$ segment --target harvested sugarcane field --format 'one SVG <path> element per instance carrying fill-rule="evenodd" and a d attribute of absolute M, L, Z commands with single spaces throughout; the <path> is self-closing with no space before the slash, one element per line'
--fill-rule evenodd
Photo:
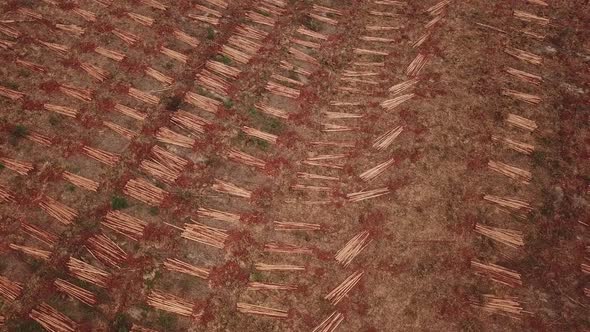
<path fill-rule="evenodd" d="M 586 0 L 118 0 L 2 0 L 0 8 L 0 331 L 135 331 L 307 331 L 311 332 L 444 331 L 590 331 L 590 2 Z"/>

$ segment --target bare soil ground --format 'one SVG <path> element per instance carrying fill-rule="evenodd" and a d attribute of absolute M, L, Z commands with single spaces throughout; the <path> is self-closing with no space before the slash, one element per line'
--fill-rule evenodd
<path fill-rule="evenodd" d="M 1 2 L 0 35 L 0 331 L 589 331 L 590 285 L 589 201 L 590 183 L 590 3 L 580 0 L 461 1 L 319 0 L 137 0 L 9 1 Z"/>

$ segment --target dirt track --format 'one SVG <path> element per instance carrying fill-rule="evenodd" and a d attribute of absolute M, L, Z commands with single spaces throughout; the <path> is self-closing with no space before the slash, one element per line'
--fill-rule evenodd
<path fill-rule="evenodd" d="M 75 329 L 89 331 L 270 331 L 588 331 L 590 253 L 588 241 L 590 44 L 590 5 L 583 1 L 428 1 L 421 3 L 381 0 L 133 1 L 84 0 L 68 3 L 13 1 L 3 4 L 0 28 L 1 81 L 0 92 L 0 330 L 23 331 Z M 63 314 L 61 329 L 43 319 L 48 306 Z M 71 267 L 79 259 L 100 272 L 89 276 Z M 77 291 L 63 290 L 64 281 Z"/>

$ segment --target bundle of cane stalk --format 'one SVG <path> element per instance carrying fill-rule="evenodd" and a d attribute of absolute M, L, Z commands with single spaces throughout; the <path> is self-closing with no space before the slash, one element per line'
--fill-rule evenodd
<path fill-rule="evenodd" d="M 584 274 L 589 274 L 590 276 L 590 264 L 584 263 L 581 264 L 581 269 Z"/>
<path fill-rule="evenodd" d="M 280 68 L 284 69 L 288 71 L 292 71 L 303 76 L 308 77 L 312 74 L 310 71 L 302 67 L 294 65 L 288 61 L 284 60 L 281 60 L 280 64 Z"/>
<path fill-rule="evenodd" d="M 43 15 L 29 8 L 25 7 L 21 7 L 17 9 L 17 12 L 22 15 L 34 19 L 39 20 L 43 19 Z"/>
<path fill-rule="evenodd" d="M 328 36 L 324 34 L 307 29 L 305 26 L 300 26 L 296 31 L 296 32 L 309 37 L 322 40 L 327 40 L 328 38 Z"/>
<path fill-rule="evenodd" d="M 168 194 L 168 192 L 154 185 L 143 179 L 132 179 L 127 182 L 124 188 L 124 193 L 136 199 L 149 205 L 155 206 L 159 206 L 163 202 L 165 198 Z"/>
<path fill-rule="evenodd" d="M 540 24 L 541 26 L 545 26 L 549 24 L 550 20 L 546 18 L 538 16 L 534 14 L 527 12 L 519 10 L 514 10 L 513 13 L 514 17 L 526 22 L 530 22 Z"/>
<path fill-rule="evenodd" d="M 1 158 L 0 159 L 0 163 L 2 163 L 6 168 L 11 170 L 21 175 L 26 175 L 33 169 L 33 165 L 31 163 L 14 159 L 12 159 L 3 157 Z"/>
<path fill-rule="evenodd" d="M 395 158 L 392 158 L 366 171 L 359 175 L 359 177 L 363 180 L 368 182 L 373 180 L 376 178 L 395 163 Z"/>
<path fill-rule="evenodd" d="M 232 46 L 243 50 L 251 55 L 255 55 L 262 46 L 261 44 L 247 38 L 237 35 L 232 35 L 228 40 L 228 44 Z"/>
<path fill-rule="evenodd" d="M 181 260 L 168 258 L 164 263 L 165 268 L 170 271 L 177 272 L 193 276 L 203 279 L 208 279 L 210 273 L 210 269 L 195 266 Z"/>
<path fill-rule="evenodd" d="M 356 144 L 352 142 L 344 142 L 326 141 L 313 141 L 309 142 L 311 145 L 324 146 L 336 147 L 341 148 L 353 148 L 357 145 Z"/>
<path fill-rule="evenodd" d="M 116 154 L 103 150 L 95 148 L 89 146 L 85 146 L 81 149 L 85 155 L 97 161 L 109 166 L 114 166 L 120 159 L 120 155 Z"/>
<path fill-rule="evenodd" d="M 419 74 L 428 62 L 428 57 L 421 53 L 416 56 L 416 57 L 408 66 L 406 71 L 406 75 L 410 77 L 413 77 L 419 75 Z"/>
<path fill-rule="evenodd" d="M 0 33 L 2 33 L 10 37 L 15 38 L 19 38 L 21 35 L 21 33 L 17 30 L 14 28 L 1 24 L 0 25 Z"/>
<path fill-rule="evenodd" d="M 108 78 L 109 74 L 105 69 L 99 67 L 88 62 L 81 62 L 80 64 L 80 68 L 90 75 L 92 77 L 101 82 Z"/>
<path fill-rule="evenodd" d="M 471 307 L 479 308 L 489 313 L 498 314 L 508 316 L 519 319 L 525 311 L 520 303 L 518 302 L 516 297 L 512 297 L 500 298 L 494 295 L 490 294 L 483 294 L 483 301 L 471 301 Z"/>
<path fill-rule="evenodd" d="M 282 82 L 290 84 L 299 86 L 303 86 L 305 84 L 297 80 L 293 79 L 277 74 L 273 74 L 272 73 L 271 78 L 276 80 Z"/>
<path fill-rule="evenodd" d="M 130 140 L 136 137 L 138 133 L 134 131 L 110 121 L 103 121 L 103 125 L 126 139 Z"/>
<path fill-rule="evenodd" d="M 275 25 L 276 21 L 274 18 L 262 15 L 252 10 L 246 13 L 246 17 L 250 19 L 252 22 L 267 26 L 272 27 Z"/>
<path fill-rule="evenodd" d="M 156 139 L 161 142 L 169 144 L 175 145 L 186 148 L 191 148 L 195 143 L 195 139 L 189 137 L 178 133 L 166 127 L 162 127 L 158 129 L 156 135 Z"/>
<path fill-rule="evenodd" d="M 84 34 L 85 30 L 85 29 L 77 25 L 71 24 L 55 24 L 55 27 L 60 30 L 64 31 L 69 32 L 79 37 L 80 36 Z"/>
<path fill-rule="evenodd" d="M 68 225 L 72 223 L 78 216 L 78 212 L 74 209 L 69 207 L 64 204 L 59 202 L 48 196 L 44 196 L 40 202 L 39 201 L 39 206 L 49 215 L 57 220 L 64 225 Z"/>
<path fill-rule="evenodd" d="M 355 257 L 359 255 L 368 245 L 372 240 L 368 231 L 362 231 L 355 236 L 349 241 L 345 245 L 344 247 L 339 250 L 335 256 L 335 260 L 337 261 L 345 267 L 349 265 Z"/>
<path fill-rule="evenodd" d="M 102 288 L 106 288 L 110 278 L 111 274 L 92 265 L 85 262 L 72 257 L 70 257 L 67 265 L 70 275 L 83 281 L 88 282 Z"/>
<path fill-rule="evenodd" d="M 185 129 L 191 132 L 196 135 L 201 135 L 205 133 L 206 127 L 212 123 L 205 119 L 191 113 L 181 110 L 177 110 L 173 115 L 171 119 L 172 122 L 180 127 Z"/>
<path fill-rule="evenodd" d="M 92 256 L 104 264 L 114 267 L 119 268 L 122 263 L 127 259 L 127 255 L 123 249 L 119 246 L 112 240 L 104 234 L 97 234 L 87 240 L 86 248 Z"/>
<path fill-rule="evenodd" d="M 302 179 L 313 180 L 319 180 L 334 181 L 338 181 L 341 180 L 337 177 L 327 176 L 310 173 L 302 172 L 297 172 L 297 177 Z"/>
<path fill-rule="evenodd" d="M 425 29 L 428 29 L 437 24 L 443 17 L 444 16 L 440 15 L 435 17 L 425 25 Z"/>
<path fill-rule="evenodd" d="M 166 47 L 162 46 L 160 49 L 160 53 L 167 56 L 172 59 L 177 61 L 185 65 L 188 61 L 188 56 L 184 54 Z"/>
<path fill-rule="evenodd" d="M 338 304 L 341 300 L 345 298 L 352 289 L 357 285 L 364 273 L 363 271 L 356 271 L 347 278 L 344 281 L 328 294 L 324 298 L 330 301 L 334 305 Z"/>
<path fill-rule="evenodd" d="M 293 37 L 291 37 L 290 40 L 293 44 L 295 44 L 303 46 L 309 48 L 318 50 L 321 46 L 319 43 L 308 41 Z"/>
<path fill-rule="evenodd" d="M 159 331 L 152 329 L 146 328 L 142 326 L 138 325 L 134 323 L 133 323 L 130 331 L 133 332 L 159 332 Z"/>
<path fill-rule="evenodd" d="M 83 288 L 73 284 L 63 279 L 59 278 L 54 281 L 54 285 L 57 291 L 59 291 L 67 295 L 73 299 L 81 301 L 81 302 L 90 306 L 94 306 L 97 302 L 95 294 Z"/>
<path fill-rule="evenodd" d="M 260 139 L 272 144 L 276 144 L 278 137 L 278 136 L 265 132 L 261 131 L 257 129 L 246 126 L 242 126 L 242 131 L 246 134 L 253 137 Z"/>
<path fill-rule="evenodd" d="M 387 56 L 390 54 L 387 52 L 379 51 L 361 48 L 355 48 L 353 51 L 354 54 L 360 55 L 379 56 Z"/>
<path fill-rule="evenodd" d="M 321 225 L 312 223 L 290 222 L 284 222 L 274 221 L 273 224 L 275 230 L 280 231 L 314 231 L 321 230 Z"/>
<path fill-rule="evenodd" d="M 173 83 L 174 79 L 171 77 L 153 68 L 148 66 L 145 70 L 145 74 L 166 85 L 170 85 Z"/>
<path fill-rule="evenodd" d="M 127 31 L 122 30 L 117 28 L 116 28 L 111 31 L 113 34 L 124 42 L 131 46 L 132 46 L 139 41 L 139 37 L 136 35 Z"/>
<path fill-rule="evenodd" d="M 217 10 L 216 10 L 200 4 L 196 4 L 195 3 L 194 8 L 198 10 L 203 11 L 206 16 L 211 16 L 215 17 L 220 18 L 223 16 L 222 13 Z"/>
<path fill-rule="evenodd" d="M 451 0 L 443 0 L 432 6 L 427 9 L 427 11 L 430 15 L 435 16 L 442 14 L 442 13 L 447 6 L 451 3 Z"/>
<path fill-rule="evenodd" d="M 0 39 L 0 48 L 6 50 L 12 50 L 16 44 L 17 43 L 8 40 Z"/>
<path fill-rule="evenodd" d="M 36 226 L 25 221 L 22 221 L 20 226 L 23 232 L 36 239 L 42 242 L 51 248 L 53 248 L 57 241 L 58 237 L 46 230 L 40 228 Z"/>
<path fill-rule="evenodd" d="M 287 244 L 281 243 L 271 242 L 264 245 L 264 250 L 268 252 L 280 253 L 297 254 L 312 254 L 313 250 L 310 248 Z"/>
<path fill-rule="evenodd" d="M 190 91 L 186 93 L 184 101 L 205 111 L 212 113 L 216 113 L 221 105 L 222 104 L 220 101 L 207 97 L 194 93 Z"/>
<path fill-rule="evenodd" d="M 334 190 L 330 187 L 326 186 L 303 185 L 304 184 L 295 184 L 290 187 L 294 190 L 307 191 L 326 192 Z"/>
<path fill-rule="evenodd" d="M 238 223 L 240 220 L 240 215 L 223 211 L 212 209 L 207 208 L 199 207 L 197 213 L 199 217 L 206 218 L 210 218 L 219 221 L 233 223 Z"/>
<path fill-rule="evenodd" d="M 240 24 L 236 29 L 236 33 L 241 36 L 252 40 L 262 41 L 263 40 L 268 36 L 268 32 L 249 26 L 250 25 Z"/>
<path fill-rule="evenodd" d="M 249 199 L 251 198 L 252 192 L 248 190 L 239 187 L 231 183 L 219 180 L 220 179 L 215 179 L 215 183 L 212 185 L 212 189 L 218 192 Z"/>
<path fill-rule="evenodd" d="M 120 62 L 126 57 L 126 55 L 120 52 L 108 49 L 101 46 L 99 46 L 94 49 L 94 52 L 107 58 L 115 61 Z"/>
<path fill-rule="evenodd" d="M 527 155 L 530 155 L 535 150 L 533 145 L 517 141 L 511 139 L 506 137 L 501 137 L 493 134 L 492 139 L 494 141 L 501 142 L 507 146 L 508 148 L 518 152 L 523 153 Z"/>
<path fill-rule="evenodd" d="M 327 318 L 314 328 L 312 332 L 331 332 L 335 331 L 340 324 L 341 324 L 344 319 L 344 315 L 340 312 L 334 311 L 334 312 L 330 314 Z"/>
<path fill-rule="evenodd" d="M 237 304 L 237 310 L 242 313 L 267 316 L 275 318 L 287 318 L 288 314 L 287 310 L 273 308 L 257 305 L 239 302 Z"/>
<path fill-rule="evenodd" d="M 432 32 L 431 31 L 427 31 L 421 35 L 412 45 L 413 48 L 416 48 L 422 45 L 430 36 Z"/>
<path fill-rule="evenodd" d="M 21 92 L 11 89 L 10 89 L 6 87 L 0 86 L 0 96 L 5 97 L 11 100 L 18 100 L 22 98 L 25 94 Z"/>
<path fill-rule="evenodd" d="M 168 9 L 168 7 L 160 2 L 155 0 L 140 0 L 141 3 L 152 8 L 164 11 Z"/>
<path fill-rule="evenodd" d="M 185 43 L 190 46 L 195 47 L 197 47 L 200 43 L 198 39 L 176 28 L 173 32 L 173 36 L 178 40 Z"/>
<path fill-rule="evenodd" d="M 138 100 L 152 105 L 156 105 L 160 102 L 160 98 L 143 91 L 137 89 L 133 87 L 130 87 L 128 91 L 128 95 Z"/>
<path fill-rule="evenodd" d="M 523 182 L 521 183 L 528 184 L 532 179 L 532 174 L 528 171 L 500 162 L 494 161 L 488 161 L 488 167 L 492 170 L 499 173 L 518 181 Z"/>
<path fill-rule="evenodd" d="M 204 15 L 188 14 L 187 16 L 192 19 L 210 24 L 215 26 L 219 24 L 220 19 L 216 17 L 212 17 Z"/>
<path fill-rule="evenodd" d="M 305 266 L 291 265 L 286 264 L 274 265 L 262 263 L 256 263 L 255 266 L 256 270 L 261 271 L 303 271 L 305 270 Z"/>
<path fill-rule="evenodd" d="M 41 41 L 43 40 L 38 40 L 38 42 L 50 50 L 56 52 L 59 56 L 63 57 L 67 56 L 70 51 L 70 47 L 65 45 L 51 42 Z"/>
<path fill-rule="evenodd" d="M 78 324 L 74 321 L 68 317 L 58 311 L 46 303 L 42 303 L 35 308 L 29 313 L 29 317 L 34 320 L 46 330 L 52 332 L 73 332 L 78 330 Z"/>
<path fill-rule="evenodd" d="M 127 12 L 127 15 L 136 22 L 145 26 L 147 26 L 149 27 L 153 25 L 154 21 L 154 19 L 150 17 L 135 13 L 129 12 Z"/>
<path fill-rule="evenodd" d="M 486 264 L 473 260 L 471 261 L 471 266 L 475 274 L 488 277 L 493 281 L 513 288 L 517 287 L 522 286 L 522 282 L 520 273 L 510 269 L 494 264 Z"/>
<path fill-rule="evenodd" d="M 266 86 L 266 90 L 272 93 L 277 95 L 282 96 L 289 98 L 296 99 L 298 98 L 300 94 L 300 90 L 287 87 L 272 81 L 269 81 Z"/>
<path fill-rule="evenodd" d="M 32 131 L 27 134 L 26 138 L 32 141 L 33 142 L 43 146 L 48 147 L 52 145 L 52 141 L 49 137 L 34 131 Z"/>
<path fill-rule="evenodd" d="M 357 192 L 346 194 L 346 196 L 349 202 L 357 202 L 382 196 L 387 194 L 391 192 L 390 191 L 387 187 L 382 187 L 384 188 L 380 188 L 369 190 Z"/>
<path fill-rule="evenodd" d="M 223 45 L 220 53 L 234 61 L 235 61 L 241 64 L 246 64 L 250 61 L 253 56 L 246 53 L 235 48 L 231 47 L 227 45 Z"/>
<path fill-rule="evenodd" d="M 358 129 L 358 127 L 353 127 L 349 126 L 339 125 L 332 123 L 322 123 L 323 128 L 322 129 L 323 132 L 331 133 L 349 131 L 354 131 Z"/>
<path fill-rule="evenodd" d="M 2 186 L 0 186 L 0 201 L 3 202 L 15 202 L 14 197 L 7 189 Z"/>
<path fill-rule="evenodd" d="M 543 78 L 540 76 L 523 71 L 510 67 L 506 67 L 505 70 L 507 73 L 520 80 L 524 82 L 530 83 L 535 85 L 539 85 L 543 82 Z"/>
<path fill-rule="evenodd" d="M 146 222 L 140 219 L 131 216 L 122 212 L 114 210 L 107 213 L 104 219 L 101 223 L 104 226 L 126 237 L 136 241 L 143 236 L 144 229 L 147 224 Z"/>
<path fill-rule="evenodd" d="M 338 21 L 334 19 L 328 18 L 330 17 L 323 16 L 319 14 L 313 13 L 309 13 L 308 15 L 312 18 L 324 23 L 331 25 L 337 25 L 338 23 Z"/>
<path fill-rule="evenodd" d="M 390 43 L 392 43 L 396 41 L 396 40 L 391 38 L 387 38 L 368 36 L 362 36 L 358 38 L 363 41 L 371 42 Z"/>
<path fill-rule="evenodd" d="M 311 65 L 316 66 L 320 65 L 319 61 L 315 58 L 311 56 L 306 53 L 299 50 L 293 47 L 290 47 L 288 51 L 294 58 L 300 61 L 305 62 Z"/>
<path fill-rule="evenodd" d="M 20 295 L 23 289 L 22 284 L 17 282 L 12 281 L 4 276 L 0 276 L 0 296 L 12 301 L 16 300 Z"/>
<path fill-rule="evenodd" d="M 124 105 L 120 104 L 117 103 L 114 108 L 114 110 L 124 115 L 137 120 L 140 121 L 144 121 L 147 116 L 146 114 L 137 110 Z"/>
<path fill-rule="evenodd" d="M 89 22 L 95 22 L 96 20 L 96 14 L 90 11 L 82 9 L 83 8 L 76 7 L 71 10 L 73 13 L 79 16 L 83 19 Z"/>
<path fill-rule="evenodd" d="M 140 165 L 140 168 L 157 178 L 167 183 L 174 183 L 178 178 L 188 163 L 186 159 L 180 157 L 156 145 L 152 149 L 152 159 L 148 160 L 143 160 Z"/>
<path fill-rule="evenodd" d="M 247 286 L 247 290 L 251 291 L 268 290 L 277 290 L 279 291 L 286 290 L 288 291 L 297 289 L 297 286 L 285 284 L 268 283 L 258 282 L 249 282 Z"/>
<path fill-rule="evenodd" d="M 528 211 L 533 210 L 529 203 L 521 200 L 507 197 L 502 197 L 491 195 L 484 195 L 484 200 L 494 203 L 502 207 L 507 208 L 524 211 Z"/>
<path fill-rule="evenodd" d="M 76 109 L 64 106 L 50 104 L 46 102 L 43 106 L 45 110 L 59 114 L 69 117 L 74 118 L 78 115 L 78 110 Z"/>
<path fill-rule="evenodd" d="M 542 64 L 543 60 L 542 57 L 539 56 L 529 52 L 515 48 L 505 48 L 504 52 L 520 60 L 533 64 L 538 65 Z"/>
<path fill-rule="evenodd" d="M 13 243 L 9 244 L 9 248 L 22 253 L 26 255 L 30 256 L 35 259 L 38 259 L 46 261 L 48 260 L 52 252 L 48 251 L 39 249 L 32 247 L 13 244 L 11 244 Z"/>
<path fill-rule="evenodd" d="M 531 132 L 537 129 L 538 127 L 535 121 L 513 114 L 509 114 L 506 120 L 509 124 Z"/>
<path fill-rule="evenodd" d="M 378 150 L 383 150 L 389 147 L 396 138 L 400 135 L 403 130 L 403 126 L 398 126 L 386 132 L 375 140 L 372 147 Z"/>
<path fill-rule="evenodd" d="M 406 91 L 412 88 L 417 84 L 419 83 L 420 79 L 418 78 L 413 78 L 397 84 L 389 88 L 389 93 L 390 92 L 394 95 L 396 95 Z"/>
<path fill-rule="evenodd" d="M 523 101 L 524 102 L 535 105 L 540 103 L 542 100 L 542 98 L 538 96 L 509 89 L 504 88 L 501 93 L 505 96 L 511 97 L 517 100 Z"/>
<path fill-rule="evenodd" d="M 186 239 L 207 245 L 212 246 L 219 249 L 224 249 L 228 236 L 227 231 L 222 229 L 208 226 L 204 224 L 199 223 L 193 220 L 193 223 L 189 223 L 185 224 L 181 236 Z"/>
<path fill-rule="evenodd" d="M 218 76 L 210 71 L 206 69 L 199 72 L 196 76 L 198 81 L 202 86 L 215 93 L 221 96 L 226 96 L 230 88 L 230 83 L 223 78 Z"/>
<path fill-rule="evenodd" d="M 147 304 L 157 309 L 165 311 L 187 317 L 196 316 L 193 312 L 194 303 L 189 302 L 174 295 L 157 290 L 153 290 L 148 297 Z"/>
<path fill-rule="evenodd" d="M 313 166 L 329 168 L 334 169 L 343 169 L 344 166 L 339 164 L 334 164 L 322 162 L 313 161 L 309 160 L 305 160 L 300 163 L 311 166 Z"/>
<path fill-rule="evenodd" d="M 256 104 L 256 108 L 262 112 L 269 115 L 284 119 L 288 119 L 288 113 L 284 110 L 273 107 L 266 104 Z"/>
<path fill-rule="evenodd" d="M 524 237 L 522 232 L 515 230 L 484 226 L 485 225 L 475 224 L 475 232 L 496 241 L 504 244 L 508 246 L 516 249 L 520 247 L 524 246 Z"/>
<path fill-rule="evenodd" d="M 241 70 L 232 66 L 230 66 L 220 62 L 212 60 L 209 60 L 205 63 L 205 67 L 210 70 L 224 76 L 228 78 L 235 78 L 240 74 Z"/>
<path fill-rule="evenodd" d="M 41 73 L 46 73 L 47 71 L 46 67 L 43 66 L 39 64 L 24 60 L 20 58 L 17 58 L 15 63 L 31 70 Z M 3 87 L 0 87 L 0 92 L 2 88 Z"/>
<path fill-rule="evenodd" d="M 230 160 L 250 166 L 255 167 L 260 169 L 264 169 L 267 163 L 260 159 L 233 148 L 230 148 L 227 153 L 227 156 Z"/>
<path fill-rule="evenodd" d="M 67 171 L 62 172 L 62 176 L 65 180 L 78 187 L 84 189 L 96 192 L 99 186 L 99 183 L 90 179 L 75 174 Z"/>

